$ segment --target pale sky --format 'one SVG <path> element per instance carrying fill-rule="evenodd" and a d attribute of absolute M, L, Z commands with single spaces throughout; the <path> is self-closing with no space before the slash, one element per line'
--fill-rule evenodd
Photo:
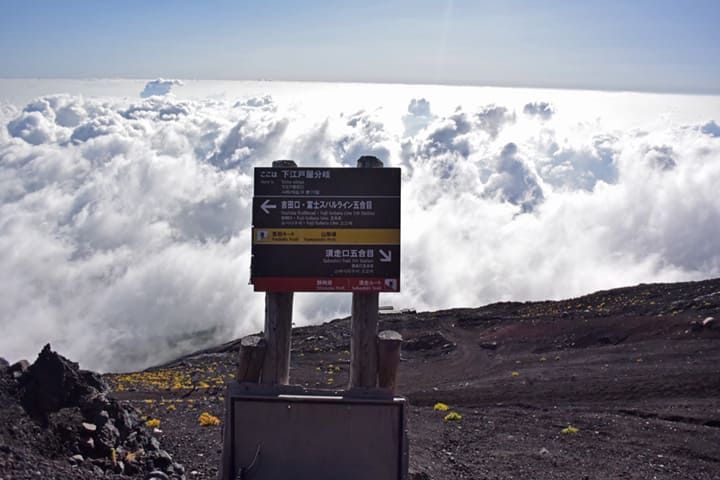
<path fill-rule="evenodd" d="M 720 93 L 720 4 L 715 0 L 607 0 L 602 2 L 509 0 L 495 1 L 366 0 L 362 1 L 193 1 L 1 0 L 0 5 L 0 78 L 145 78 L 302 80 L 419 83 L 607 89 L 704 93 Z"/>

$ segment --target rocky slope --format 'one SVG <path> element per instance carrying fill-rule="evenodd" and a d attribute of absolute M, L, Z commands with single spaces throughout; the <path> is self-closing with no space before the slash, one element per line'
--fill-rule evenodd
<path fill-rule="evenodd" d="M 31 478 L 81 479 L 106 477 L 119 478 L 135 477 L 153 479 L 184 478 L 184 468 L 173 460 L 169 453 L 161 449 L 159 440 L 147 427 L 136 409 L 109 396 L 109 389 L 103 378 L 94 372 L 80 370 L 77 365 L 51 350 L 50 345 L 46 345 L 32 365 L 22 362 L 9 367 L 5 361 L 0 367 L 0 476 L 3 480 Z"/>
<path fill-rule="evenodd" d="M 409 398 L 410 467 L 414 479 L 505 479 L 516 478 L 557 479 L 719 479 L 720 473 L 720 279 L 699 282 L 646 285 L 603 292 L 560 302 L 499 303 L 479 308 L 422 313 L 407 312 L 381 315 L 381 329 L 398 330 L 404 337 L 399 392 Z M 204 421 L 210 414 L 222 421 L 224 383 L 234 381 L 237 340 L 143 372 L 105 375 L 103 380 L 89 374 L 77 374 L 96 391 L 103 391 L 101 381 L 110 385 L 106 400 L 141 419 L 159 421 L 159 431 L 142 433 L 156 439 L 173 458 L 184 465 L 186 478 L 215 478 L 221 449 L 220 426 Z M 0 478 L 30 478 L 36 465 L 56 470 L 55 478 L 92 478 L 115 475 L 107 462 L 84 458 L 80 465 L 72 465 L 71 455 L 84 452 L 77 439 L 88 435 L 74 431 L 69 443 L 55 426 L 59 412 L 66 417 L 59 424 L 82 428 L 83 421 L 97 421 L 82 401 L 49 405 L 21 400 L 31 381 L 17 381 L 5 367 L 0 393 L 3 426 L 0 430 Z M 350 319 L 340 319 L 322 325 L 294 329 L 292 338 L 291 383 L 337 390 L 348 382 Z M 120 428 L 116 452 L 132 451 L 122 443 L 129 437 Z M 181 469 L 172 461 L 163 473 L 181 476 Z M 459 414 L 460 420 L 443 420 L 450 411 Z M 143 463 L 142 472 L 160 466 L 153 462 Z M 437 401 L 448 405 L 448 411 L 435 411 Z M 54 410 L 45 419 L 32 412 Z M 93 396 L 80 388 L 79 397 Z M 109 415 L 116 408 L 103 404 Z M 123 422 L 112 414 L 114 424 Z"/>

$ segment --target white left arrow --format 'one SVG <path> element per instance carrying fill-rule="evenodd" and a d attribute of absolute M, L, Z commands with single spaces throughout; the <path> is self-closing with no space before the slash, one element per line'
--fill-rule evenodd
<path fill-rule="evenodd" d="M 260 206 L 263 211 L 267 214 L 269 214 L 271 209 L 273 209 L 277 208 L 277 205 L 273 204 L 271 204 L 269 199 L 266 199 Z"/>
<path fill-rule="evenodd" d="M 387 263 L 392 261 L 392 251 L 387 251 L 387 252 L 381 249 L 379 249 L 379 253 L 381 257 L 379 262 Z"/>

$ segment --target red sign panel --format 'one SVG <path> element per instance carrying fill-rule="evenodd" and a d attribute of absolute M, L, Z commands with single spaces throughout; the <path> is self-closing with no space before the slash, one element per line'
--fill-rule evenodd
<path fill-rule="evenodd" d="M 279 292 L 300 291 L 331 292 L 398 292 L 400 287 L 398 278 L 391 278 L 344 277 L 328 278 L 287 277 L 256 277 L 254 281 L 254 291 Z"/>

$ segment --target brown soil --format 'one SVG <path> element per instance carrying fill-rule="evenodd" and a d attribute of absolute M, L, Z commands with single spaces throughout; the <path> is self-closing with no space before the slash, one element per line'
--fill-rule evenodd
<path fill-rule="evenodd" d="M 415 479 L 720 479 L 720 329 L 691 324 L 711 316 L 720 321 L 720 279 L 701 282 L 647 285 L 603 292 L 559 302 L 501 303 L 474 309 L 460 309 L 427 313 L 383 314 L 380 328 L 400 331 L 405 339 L 398 392 L 409 399 L 410 472 Z M 222 446 L 219 426 L 200 426 L 198 418 L 204 411 L 223 419 L 223 383 L 233 381 L 237 341 L 144 372 L 104 376 L 114 390 L 113 397 L 130 402 L 149 417 L 161 420 L 160 444 L 184 467 L 188 479 L 215 479 Z M 319 326 L 298 328 L 293 331 L 291 382 L 311 387 L 339 388 L 348 382 L 350 319 L 341 319 Z M 441 401 L 463 417 L 449 422 L 432 406 Z M 578 429 L 575 433 L 562 433 L 570 425 Z"/>

